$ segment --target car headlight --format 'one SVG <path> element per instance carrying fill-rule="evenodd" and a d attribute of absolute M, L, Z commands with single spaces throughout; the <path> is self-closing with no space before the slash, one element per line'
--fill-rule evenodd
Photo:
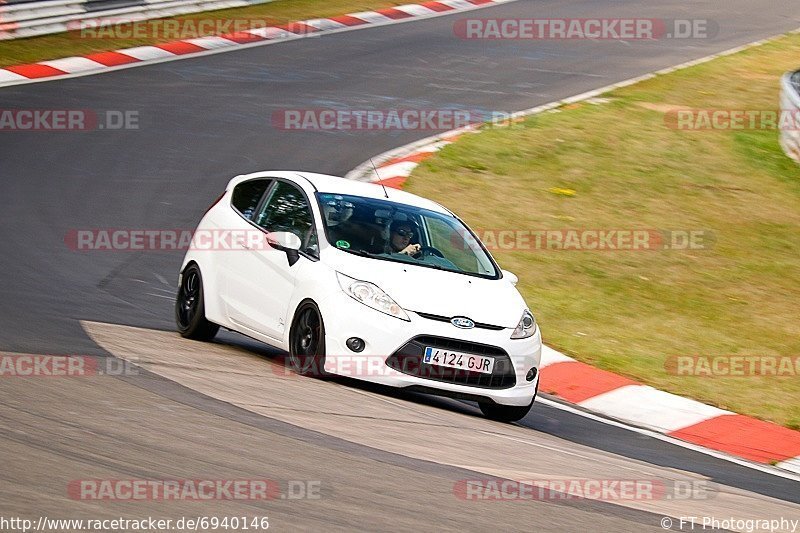
<path fill-rule="evenodd" d="M 386 314 L 406 321 L 410 321 L 409 315 L 388 295 L 378 287 L 371 283 L 354 279 L 337 272 L 337 278 L 340 286 L 345 293 L 359 302 L 373 309 Z"/>
<path fill-rule="evenodd" d="M 527 310 L 525 310 L 518 324 L 512 334 L 510 339 L 524 339 L 533 336 L 536 332 L 538 327 L 534 316 Z"/>

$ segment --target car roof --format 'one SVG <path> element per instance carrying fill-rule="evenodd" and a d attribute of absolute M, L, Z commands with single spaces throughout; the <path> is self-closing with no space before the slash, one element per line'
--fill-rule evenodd
<path fill-rule="evenodd" d="M 394 188 L 385 188 L 377 184 L 348 179 L 329 175 L 299 171 L 263 171 L 235 177 L 229 182 L 227 190 L 244 181 L 257 178 L 280 178 L 287 179 L 303 186 L 303 181 L 310 183 L 317 192 L 324 193 L 332 193 L 358 196 L 395 202 L 446 214 L 451 214 L 451 212 L 439 204 L 425 198 Z"/>

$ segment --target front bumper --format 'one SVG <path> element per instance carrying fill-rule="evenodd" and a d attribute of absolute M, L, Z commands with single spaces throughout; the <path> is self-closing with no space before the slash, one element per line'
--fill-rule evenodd
<path fill-rule="evenodd" d="M 527 339 L 510 339 L 513 328 L 494 330 L 478 328 L 460 329 L 447 322 L 426 318 L 409 311 L 410 322 L 383 314 L 357 302 L 342 292 L 318 303 L 323 317 L 326 336 L 326 351 L 325 370 L 331 373 L 395 387 L 513 406 L 529 405 L 536 392 L 542 345 L 540 332 Z M 495 358 L 495 371 L 490 375 L 414 364 L 414 357 L 419 359 L 425 344 L 468 353 L 474 353 Z M 365 341 L 365 349 L 358 354 L 346 347 L 346 339 L 357 336 Z M 536 369 L 536 377 L 529 382 L 526 378 L 532 369 Z"/>

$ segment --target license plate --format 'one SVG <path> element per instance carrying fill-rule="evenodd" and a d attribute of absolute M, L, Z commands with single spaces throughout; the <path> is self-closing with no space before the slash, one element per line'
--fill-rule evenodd
<path fill-rule="evenodd" d="M 431 365 L 460 369 L 488 374 L 492 373 L 495 361 L 493 358 L 472 354 L 457 352 L 429 347 L 425 347 L 424 363 Z"/>

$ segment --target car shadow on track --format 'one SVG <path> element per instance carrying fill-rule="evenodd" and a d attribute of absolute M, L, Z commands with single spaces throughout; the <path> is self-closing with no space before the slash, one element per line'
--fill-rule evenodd
<path fill-rule="evenodd" d="M 274 370 L 284 375 L 304 379 L 316 379 L 375 394 L 388 398 L 403 400 L 415 403 L 475 417 L 484 418 L 476 402 L 426 394 L 372 383 L 349 377 L 329 374 L 323 377 L 311 377 L 301 376 L 291 369 L 288 360 L 288 353 L 265 344 L 235 332 L 221 331 L 213 342 L 244 350 L 263 359 L 273 366 Z M 523 424 L 530 428 L 531 424 Z M 519 423 L 525 423 L 524 419 Z"/>

